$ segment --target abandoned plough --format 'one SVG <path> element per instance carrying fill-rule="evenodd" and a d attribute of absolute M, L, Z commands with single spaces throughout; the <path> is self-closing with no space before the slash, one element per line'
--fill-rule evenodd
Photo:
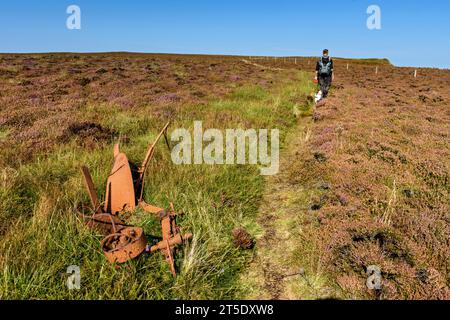
<path fill-rule="evenodd" d="M 104 205 L 99 202 L 89 170 L 85 165 L 81 168 L 93 208 L 94 214 L 88 217 L 87 225 L 103 232 L 106 236 L 100 244 L 107 259 L 112 263 L 123 263 L 140 255 L 145 252 L 153 253 L 159 250 L 163 253 L 173 275 L 176 276 L 174 257 L 174 250 L 176 246 L 181 244 L 193 236 L 189 233 L 182 235 L 176 221 L 176 214 L 172 202 L 167 210 L 146 203 L 143 199 L 144 178 L 148 165 L 154 154 L 157 143 L 163 135 L 168 145 L 167 134 L 168 122 L 150 146 L 140 167 L 133 172 L 127 157 L 124 153 L 120 152 L 119 144 L 114 145 L 114 161 L 112 169 L 107 181 L 106 193 Z M 133 213 L 138 207 L 149 213 L 159 216 L 162 232 L 162 240 L 150 246 L 142 228 L 127 225 L 120 217 L 123 213 Z"/>

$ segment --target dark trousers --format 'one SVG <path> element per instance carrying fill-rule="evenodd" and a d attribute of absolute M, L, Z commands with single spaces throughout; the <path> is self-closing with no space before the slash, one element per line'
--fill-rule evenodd
<path fill-rule="evenodd" d="M 328 76 L 319 76 L 319 82 L 320 88 L 322 92 L 324 98 L 327 97 L 329 91 L 331 86 L 332 80 L 332 76 L 330 75 Z"/>

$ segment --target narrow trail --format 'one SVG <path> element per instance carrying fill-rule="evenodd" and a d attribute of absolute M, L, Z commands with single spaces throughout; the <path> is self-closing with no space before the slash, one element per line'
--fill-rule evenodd
<path fill-rule="evenodd" d="M 246 287 L 247 299 L 274 299 L 278 300 L 295 299 L 301 299 L 297 294 L 298 290 L 292 290 L 293 286 L 311 286 L 311 282 L 304 276 L 301 266 L 292 264 L 292 259 L 294 243 L 298 244 L 301 239 L 300 230 L 297 225 L 297 221 L 308 208 L 307 201 L 302 201 L 307 191 L 300 185 L 290 183 L 290 173 L 289 168 L 292 163 L 298 160 L 297 153 L 304 149 L 311 135 L 310 129 L 312 122 L 309 118 L 299 119 L 299 124 L 288 133 L 284 149 L 280 152 L 280 170 L 278 174 L 267 178 L 266 188 L 260 208 L 257 221 L 262 230 L 261 235 L 257 240 L 256 251 L 247 273 L 243 277 L 243 281 Z"/>
<path fill-rule="evenodd" d="M 241 61 L 247 64 L 252 65 L 257 67 L 262 68 L 273 71 L 282 71 L 287 69 L 280 68 L 276 68 L 268 66 L 266 66 L 249 61 L 245 59 L 242 59 Z"/>
<path fill-rule="evenodd" d="M 245 299 L 272 300 L 320 299 L 332 296 L 334 290 L 328 286 L 329 282 L 326 275 L 322 270 L 322 265 L 318 258 L 320 256 L 304 231 L 304 226 L 311 213 L 311 200 L 314 196 L 316 190 L 301 183 L 294 182 L 297 173 L 292 168 L 298 166 L 310 152 L 308 147 L 312 134 L 314 121 L 312 117 L 299 117 L 297 125 L 288 131 L 283 147 L 280 153 L 280 169 L 277 175 L 267 177 L 265 190 L 258 214 L 257 223 L 260 227 L 260 231 L 256 238 L 256 247 L 253 258 L 246 272 L 242 275 L 241 282 L 246 291 Z M 316 106 L 321 108 L 325 102 Z"/>

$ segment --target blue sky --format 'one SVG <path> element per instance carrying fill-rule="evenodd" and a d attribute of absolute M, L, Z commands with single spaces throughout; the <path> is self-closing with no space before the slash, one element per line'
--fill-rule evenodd
<path fill-rule="evenodd" d="M 83 52 L 118 51 L 191 53 L 288 56 L 297 55 L 320 55 L 322 48 L 329 48 L 332 56 L 365 58 L 374 57 L 386 57 L 399 66 L 420 66 L 450 68 L 450 0 L 421 1 L 417 0 L 322 0 L 318 1 L 286 0 L 221 0 L 127 0 L 39 0 L 20 0 L 0 2 L 0 52 Z M 381 7 L 382 30 L 370 30 L 366 27 L 367 9 L 372 3 Z M 66 28 L 67 8 L 71 3 L 81 7 L 81 30 L 70 30 Z"/>

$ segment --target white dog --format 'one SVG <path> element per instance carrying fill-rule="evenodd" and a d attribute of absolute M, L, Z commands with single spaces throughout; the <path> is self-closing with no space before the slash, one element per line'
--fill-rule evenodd
<path fill-rule="evenodd" d="M 317 94 L 315 96 L 315 103 L 318 103 L 322 98 L 322 92 L 320 89 Z"/>

